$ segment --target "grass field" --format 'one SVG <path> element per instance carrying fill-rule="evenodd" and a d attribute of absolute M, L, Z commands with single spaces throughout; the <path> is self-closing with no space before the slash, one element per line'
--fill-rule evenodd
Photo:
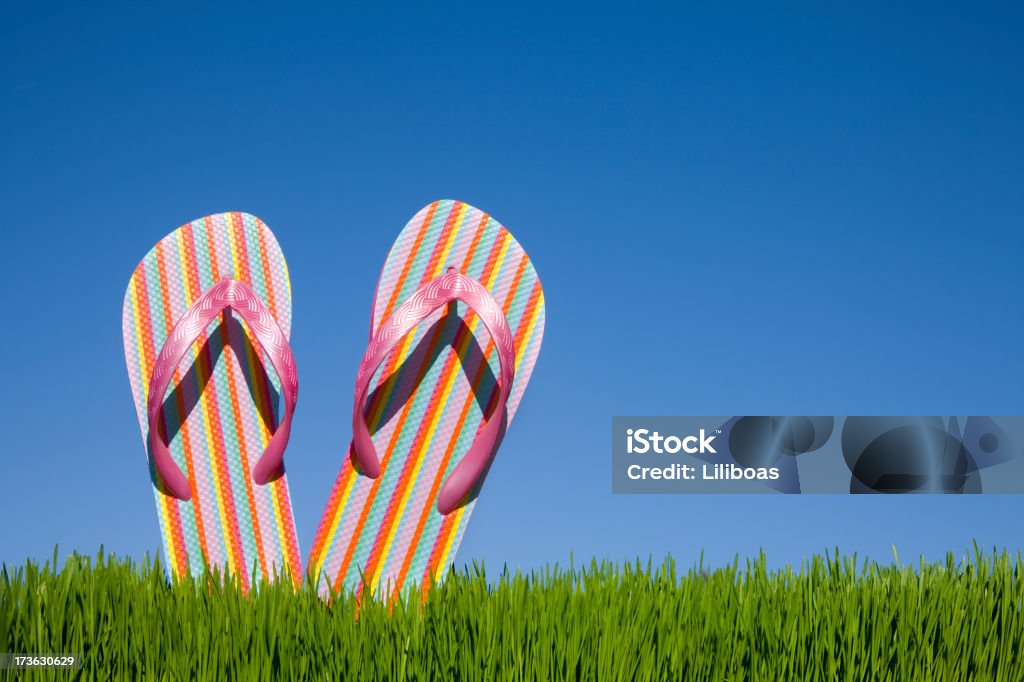
<path fill-rule="evenodd" d="M 586 567 L 486 577 L 482 568 L 454 574 L 428 591 L 410 590 L 395 602 L 341 595 L 328 607 L 308 585 L 296 592 L 286 583 L 265 584 L 246 597 L 229 581 L 215 579 L 170 584 L 160 563 L 134 563 L 109 556 L 69 557 L 57 571 L 57 561 L 3 568 L 0 578 L 0 652 L 83 654 L 83 667 L 74 671 L 32 672 L 33 679 L 85 679 L 578 680 L 1024 680 L 1024 592 L 1021 557 L 976 552 L 968 559 L 931 563 L 880 565 L 839 556 L 816 557 L 798 569 L 769 570 L 764 557 L 714 570 L 698 567 L 679 573 L 673 563 L 617 565 L 593 563 Z M 26 671 L 4 671 L 0 679 L 22 679 Z"/>

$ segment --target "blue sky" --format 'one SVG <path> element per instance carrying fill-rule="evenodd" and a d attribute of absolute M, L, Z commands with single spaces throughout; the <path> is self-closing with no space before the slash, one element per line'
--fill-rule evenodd
<path fill-rule="evenodd" d="M 435 198 L 455 198 L 474 204 L 504 222 L 530 252 L 546 288 L 547 328 L 539 365 L 470 523 L 458 560 L 527 567 L 574 559 L 664 556 L 720 563 L 764 549 L 774 563 L 796 562 L 830 546 L 888 561 L 894 543 L 902 558 L 965 551 L 971 543 L 1021 550 L 1022 497 L 918 497 L 612 496 L 609 475 L 610 417 L 617 414 L 1021 414 L 1024 410 L 1021 307 L 1024 199 L 1024 54 L 1022 9 L 971 3 L 894 8 L 881 4 L 785 6 L 727 3 L 693 10 L 643 4 L 485 8 L 190 6 L 96 8 L 41 3 L 0 9 L 0 203 L 3 207 L 4 367 L 0 561 L 17 562 L 75 548 L 139 555 L 161 544 L 119 336 L 122 296 L 133 267 L 159 238 L 188 219 L 232 209 L 253 212 L 273 227 L 288 259 L 295 298 L 293 340 L 302 389 L 287 461 L 302 548 L 307 551 L 348 439 L 352 380 L 361 355 L 376 275 L 394 237 L 412 214 Z"/>

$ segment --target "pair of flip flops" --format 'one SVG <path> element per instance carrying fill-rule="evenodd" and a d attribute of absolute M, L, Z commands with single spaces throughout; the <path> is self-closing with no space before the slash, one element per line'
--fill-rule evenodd
<path fill-rule="evenodd" d="M 418 212 L 401 231 L 382 269 L 372 305 L 370 339 L 357 371 L 351 442 L 323 513 L 305 568 L 323 592 L 387 586 L 396 592 L 408 583 L 436 581 L 454 557 L 494 454 L 522 398 L 538 354 L 544 326 L 544 296 L 536 271 L 522 247 L 499 222 L 461 201 L 437 201 Z M 201 574 L 208 566 L 231 572 L 247 590 L 258 581 L 288 574 L 298 585 L 303 569 L 283 460 L 297 398 L 298 378 L 290 347 L 292 296 L 286 262 L 274 234 L 259 218 L 243 213 L 224 213 L 189 222 L 161 240 L 138 265 L 128 286 L 123 309 L 123 340 L 132 391 L 147 454 L 167 563 L 177 577 Z"/>

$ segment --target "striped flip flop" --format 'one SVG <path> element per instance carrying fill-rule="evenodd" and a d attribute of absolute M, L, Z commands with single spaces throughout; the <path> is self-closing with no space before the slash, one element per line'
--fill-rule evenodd
<path fill-rule="evenodd" d="M 287 571 L 298 584 L 302 570 L 288 487 L 281 458 L 287 441 L 297 389 L 294 365 L 287 342 L 291 320 L 291 294 L 286 262 L 275 237 L 261 220 L 245 213 L 225 213 L 194 220 L 162 239 L 137 266 L 128 287 L 123 306 L 123 341 L 131 386 L 149 465 L 167 563 L 176 577 L 202 574 L 205 564 L 232 573 L 247 591 L 257 579 L 270 579 Z"/>
<path fill-rule="evenodd" d="M 462 202 L 438 201 L 424 208 L 406 225 L 391 250 L 377 285 L 371 320 L 371 339 L 357 378 L 352 444 L 338 475 L 319 526 L 307 567 L 322 591 L 362 588 L 364 577 L 371 590 L 386 584 L 397 593 L 406 583 L 435 581 L 452 561 L 466 527 L 494 451 L 522 398 L 539 352 L 544 324 L 544 297 L 539 278 L 527 254 L 507 230 L 490 216 Z"/>

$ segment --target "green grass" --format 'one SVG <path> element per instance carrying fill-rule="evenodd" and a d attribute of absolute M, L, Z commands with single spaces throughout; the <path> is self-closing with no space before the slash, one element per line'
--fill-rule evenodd
<path fill-rule="evenodd" d="M 450 576 L 425 596 L 414 588 L 392 605 L 365 596 L 358 610 L 352 595 L 342 595 L 328 607 L 307 585 L 296 593 L 287 583 L 263 584 L 254 595 L 243 596 L 231 581 L 215 579 L 169 584 L 161 564 L 73 555 L 56 571 L 57 561 L 4 568 L 0 574 L 0 652 L 83 653 L 85 666 L 77 671 L 36 673 L 40 679 L 112 679 L 577 680 L 1024 680 L 1022 558 L 976 551 L 966 560 L 909 566 L 876 564 L 838 556 L 816 557 L 798 569 L 769 570 L 764 557 L 712 571 L 698 567 L 679 574 L 674 563 L 617 565 L 594 562 L 589 567 L 487 577 L 481 567 Z M 18 679 L 25 671 L 7 672 L 7 679 Z"/>

